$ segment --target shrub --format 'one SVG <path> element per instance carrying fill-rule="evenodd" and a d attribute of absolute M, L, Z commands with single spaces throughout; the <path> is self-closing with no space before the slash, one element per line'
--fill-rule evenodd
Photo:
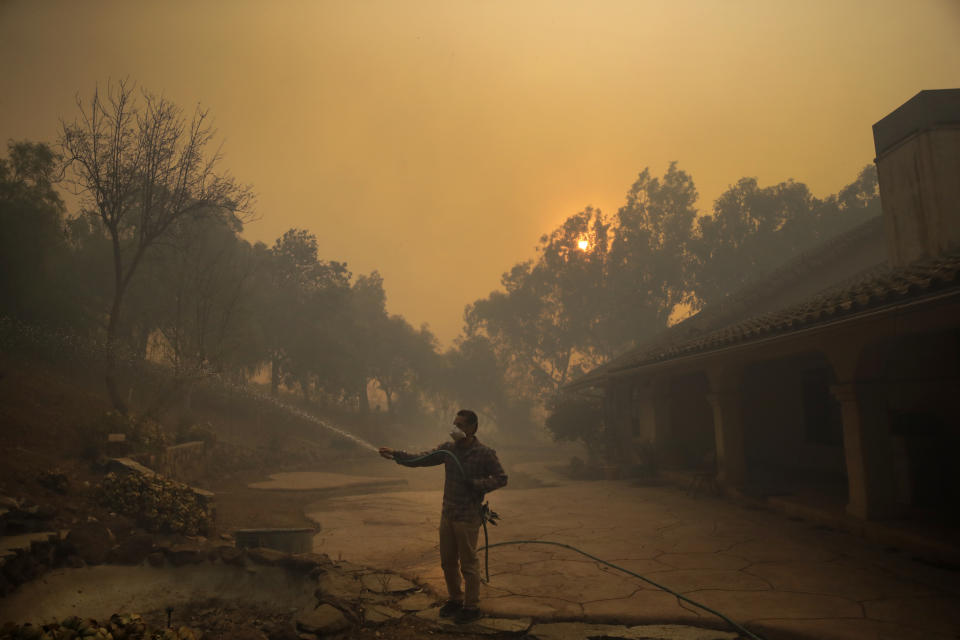
<path fill-rule="evenodd" d="M 192 536 L 206 534 L 212 526 L 212 515 L 206 501 L 185 484 L 158 477 L 148 477 L 138 474 L 119 475 L 110 472 L 96 488 L 96 494 L 100 503 L 116 512 L 136 520 L 138 525 L 151 532 L 178 533 Z"/>

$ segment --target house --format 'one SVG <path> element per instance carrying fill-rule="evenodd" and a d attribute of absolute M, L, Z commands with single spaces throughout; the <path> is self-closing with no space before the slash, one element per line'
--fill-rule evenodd
<path fill-rule="evenodd" d="M 844 503 L 847 513 L 864 520 L 896 517 L 951 518 L 960 499 L 960 475 L 954 472 L 960 452 L 960 89 L 922 91 L 873 126 L 883 214 L 782 265 L 777 271 L 567 385 L 567 391 L 602 390 L 606 431 L 623 463 L 630 463 L 641 446 L 652 445 L 664 459 L 692 471 L 714 463 L 718 481 L 724 488 L 765 492 L 806 492 Z"/>

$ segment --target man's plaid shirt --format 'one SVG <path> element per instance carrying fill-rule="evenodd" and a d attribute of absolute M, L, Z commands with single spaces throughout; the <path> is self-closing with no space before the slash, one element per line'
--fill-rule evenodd
<path fill-rule="evenodd" d="M 445 464 L 445 477 L 442 512 L 442 516 L 455 521 L 478 521 L 484 494 L 506 485 L 507 477 L 494 450 L 475 440 L 468 446 L 458 445 L 451 441 L 439 445 L 434 449 L 415 454 L 399 451 L 394 451 L 394 458 L 398 463 L 407 466 L 435 466 L 441 464 Z M 407 464 L 404 460 L 424 456 L 441 449 L 454 453 L 460 461 L 466 475 L 466 481 L 454 461 L 448 455 L 438 455 L 413 464 Z"/>

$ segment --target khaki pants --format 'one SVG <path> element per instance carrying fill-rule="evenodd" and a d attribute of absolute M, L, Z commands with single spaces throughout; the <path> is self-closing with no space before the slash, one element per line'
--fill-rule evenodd
<path fill-rule="evenodd" d="M 479 586 L 480 582 L 479 565 L 476 551 L 480 521 L 454 521 L 442 516 L 439 531 L 439 546 L 442 566 L 450 600 L 462 601 L 465 607 L 476 607 L 479 601 Z M 461 572 L 465 585 L 465 593 L 461 589 Z"/>

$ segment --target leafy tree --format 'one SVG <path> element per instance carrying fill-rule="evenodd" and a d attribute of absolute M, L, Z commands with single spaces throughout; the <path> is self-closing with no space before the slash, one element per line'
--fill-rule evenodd
<path fill-rule="evenodd" d="M 482 335 L 458 337 L 454 346 L 443 356 L 437 384 L 443 415 L 450 415 L 454 410 L 464 407 L 472 408 L 498 425 L 506 434 L 530 430 L 535 396 L 525 392 L 526 387 L 511 384 L 507 363 L 503 361 L 490 339 Z"/>
<path fill-rule="evenodd" d="M 368 390 L 368 384 L 373 376 L 374 363 L 376 359 L 377 338 L 386 317 L 386 294 L 383 287 L 383 279 L 379 272 L 375 271 L 367 275 L 359 275 L 352 285 L 348 312 L 349 328 L 347 343 L 350 365 L 344 369 L 349 379 L 345 386 L 357 399 L 357 405 L 362 413 L 368 413 L 370 409 Z"/>
<path fill-rule="evenodd" d="M 50 147 L 41 143 L 9 141 L 7 159 L 0 159 L 0 233 L 0 314 L 47 324 L 74 321 L 81 301 L 77 300 L 70 285 L 70 270 L 63 267 L 70 257 L 65 226 L 65 206 L 55 188 L 58 158 Z"/>
<path fill-rule="evenodd" d="M 237 356 L 245 343 L 252 340 L 250 319 L 254 270 L 257 266 L 250 246 L 238 236 L 240 225 L 229 226 L 212 217 L 188 217 L 172 225 L 170 239 L 161 245 L 145 260 L 140 280 L 143 285 L 130 293 L 129 324 L 140 326 L 139 334 L 147 338 L 156 333 L 162 338 L 176 372 L 210 370 L 225 373 L 242 361 Z"/>
<path fill-rule="evenodd" d="M 394 413 L 394 399 L 397 394 L 408 393 L 417 382 L 425 382 L 434 366 L 436 339 L 425 325 L 418 330 L 413 328 L 402 316 L 392 315 L 378 323 L 375 337 L 376 345 L 371 370 L 371 374 L 386 397 L 388 413 Z"/>
<path fill-rule="evenodd" d="M 130 82 L 121 81 L 108 86 L 104 96 L 97 87 L 87 104 L 77 97 L 78 116 L 73 122 L 62 122 L 60 142 L 67 174 L 76 192 L 83 197 L 84 207 L 98 217 L 111 242 L 113 267 L 113 290 L 107 325 L 107 388 L 115 407 L 123 412 L 125 405 L 117 386 L 116 373 L 117 346 L 124 297 L 148 249 L 167 236 L 173 224 L 186 217 L 216 214 L 227 216 L 247 212 L 251 203 L 249 188 L 239 186 L 228 174 L 219 172 L 220 154 L 207 151 L 215 132 L 209 124 L 209 112 L 198 107 L 188 121 L 181 109 L 167 99 L 145 91 L 138 96 Z"/>
<path fill-rule="evenodd" d="M 539 393 L 555 393 L 577 367 L 597 358 L 598 311 L 603 303 L 609 226 L 600 210 L 588 208 L 566 220 L 558 229 L 540 239 L 538 260 L 517 264 L 500 279 L 504 289 L 474 303 L 466 311 L 466 333 L 468 337 L 484 334 L 495 347 L 500 357 L 521 381 Z"/>
<path fill-rule="evenodd" d="M 597 459 L 602 453 L 605 442 L 602 407 L 599 399 L 580 395 L 562 395 L 550 400 L 549 412 L 544 425 L 556 441 L 580 442 L 584 444 L 592 460 Z"/>
<path fill-rule="evenodd" d="M 305 401 L 310 402 L 310 391 L 331 355 L 343 351 L 338 345 L 340 341 L 333 329 L 343 325 L 337 321 L 348 301 L 350 275 L 344 263 L 318 259 L 316 236 L 303 229 L 291 229 L 275 242 L 269 256 L 269 276 L 266 290 L 262 292 L 261 310 L 271 367 L 272 390 L 275 395 L 281 381 L 301 388 Z"/>
<path fill-rule="evenodd" d="M 696 204 L 697 192 L 692 178 L 673 161 L 661 179 L 652 177 L 648 168 L 641 172 L 627 193 L 626 202 L 618 211 L 615 221 L 609 259 L 609 295 L 604 322 L 612 351 L 618 351 L 663 329 L 677 305 L 688 302 L 692 263 L 690 250 L 693 239 L 693 223 L 697 214 Z"/>
<path fill-rule="evenodd" d="M 805 184 L 790 180 L 776 185 L 760 188 L 755 178 L 744 178 L 724 192 L 714 203 L 712 214 L 699 218 L 697 237 L 691 246 L 694 263 L 694 278 L 689 284 L 699 305 L 713 304 L 757 277 L 761 277 L 790 258 L 880 213 L 880 206 L 875 168 L 868 166 L 861 172 L 856 180 L 825 200 L 814 198 Z"/>

